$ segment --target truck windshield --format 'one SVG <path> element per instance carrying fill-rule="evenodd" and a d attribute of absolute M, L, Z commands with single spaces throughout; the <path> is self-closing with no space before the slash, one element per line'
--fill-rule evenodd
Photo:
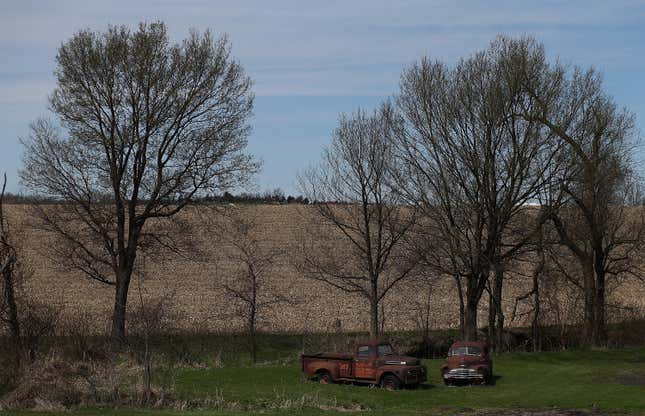
<path fill-rule="evenodd" d="M 393 355 L 394 353 L 394 351 L 390 344 L 383 344 L 382 345 L 378 345 L 377 349 L 379 357 L 380 356 L 389 355 Z"/>
<path fill-rule="evenodd" d="M 467 347 L 460 347 L 454 348 L 449 351 L 448 356 L 477 356 L 481 355 L 482 351 L 479 347 L 469 346 Z"/>

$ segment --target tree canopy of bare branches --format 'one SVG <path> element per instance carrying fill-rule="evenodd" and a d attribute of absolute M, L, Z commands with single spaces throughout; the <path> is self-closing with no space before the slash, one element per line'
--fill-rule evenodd
<path fill-rule="evenodd" d="M 221 270 L 216 278 L 223 287 L 227 295 L 227 299 L 232 305 L 231 317 L 240 318 L 246 323 L 246 332 L 249 338 L 249 349 L 252 362 L 257 363 L 257 336 L 258 327 L 262 322 L 266 322 L 266 313 L 269 308 L 294 303 L 284 287 L 279 289 L 269 281 L 269 277 L 285 254 L 283 250 L 268 243 L 257 225 L 259 220 L 253 212 L 253 208 L 244 208 L 232 207 L 228 209 L 221 209 L 209 210 L 217 219 L 209 223 L 209 227 L 219 236 L 224 244 L 221 255 L 228 262 L 233 265 L 232 270 Z"/>
<path fill-rule="evenodd" d="M 392 107 L 386 104 L 370 115 L 360 110 L 351 116 L 341 116 L 339 124 L 333 135 L 332 143 L 323 153 L 320 164 L 303 175 L 300 182 L 302 191 L 310 200 L 323 201 L 315 205 L 315 220 L 340 233 L 345 244 L 341 247 L 322 247 L 322 240 L 304 243 L 300 268 L 307 276 L 324 282 L 346 292 L 355 293 L 368 300 L 370 316 L 370 334 L 373 338 L 379 334 L 379 304 L 394 286 L 413 272 L 416 264 L 414 259 L 403 254 L 403 238 L 415 222 L 416 217 L 414 209 L 405 209 L 400 206 L 398 197 L 391 187 L 391 165 L 393 154 L 392 124 L 394 115 Z M 339 259 L 338 250 L 343 250 L 344 255 Z"/>
<path fill-rule="evenodd" d="M 61 126 L 41 119 L 32 124 L 30 136 L 23 141 L 25 148 L 22 182 L 30 191 L 56 199 L 61 203 L 38 208 L 41 226 L 59 237 L 59 247 L 65 246 L 67 257 L 61 260 L 92 278 L 115 287 L 112 334 L 116 338 L 124 338 L 128 290 L 137 252 L 145 235 L 147 220 L 172 217 L 200 194 L 218 192 L 246 181 L 257 168 L 256 162 L 244 152 L 249 131 L 247 121 L 251 114 L 253 102 L 252 83 L 240 64 L 231 57 L 229 41 L 224 37 L 216 41 L 209 32 L 201 34 L 194 31 L 179 44 L 170 44 L 164 23 L 140 24 L 136 32 L 124 27 L 110 27 L 105 33 L 81 30 L 59 48 L 55 73 L 57 85 L 50 97 L 50 105 Z"/>
<path fill-rule="evenodd" d="M 427 263 L 440 272 L 454 276 L 462 302 L 462 325 L 466 339 L 476 338 L 478 304 L 485 289 L 491 293 L 491 310 L 497 310 L 499 331 L 503 325 L 500 305 L 505 267 L 523 252 L 533 249 L 543 226 L 549 221 L 557 233 L 560 245 L 570 250 L 579 263 L 579 285 L 585 296 L 585 319 L 588 338 L 593 344 L 602 344 L 606 332 L 605 300 L 606 276 L 633 272 L 633 254 L 642 248 L 643 210 L 635 209 L 626 214 L 627 197 L 633 198 L 638 182 L 631 156 L 635 137 L 633 114 L 619 108 L 602 89 L 602 81 L 596 71 L 567 67 L 547 62 L 543 46 L 531 38 L 513 39 L 499 36 L 487 49 L 461 61 L 452 68 L 426 58 L 403 72 L 397 104 L 402 118 L 397 132 L 398 182 L 404 198 L 422 211 L 427 219 L 424 235 L 433 237 L 425 250 Z M 536 203 L 536 215 L 529 215 L 527 206 Z M 460 285 L 465 279 L 465 291 Z"/>
<path fill-rule="evenodd" d="M 524 115 L 527 119 L 539 122 L 564 144 L 563 158 L 565 165 L 560 181 L 551 200 L 548 216 L 559 238 L 559 243 L 569 251 L 577 261 L 577 267 L 572 268 L 565 264 L 561 269 L 581 290 L 584 296 L 585 338 L 593 345 L 604 345 L 607 339 L 606 294 L 608 278 L 619 278 L 629 274 L 640 276 L 635 260 L 642 252 L 645 233 L 645 218 L 639 193 L 640 180 L 633 154 L 639 143 L 633 114 L 626 109 L 619 108 L 612 98 L 604 92 L 601 77 L 595 69 L 569 68 L 558 63 L 544 67 L 543 77 L 535 80 L 525 76 L 524 88 L 526 96 L 535 102 L 539 111 Z"/>
<path fill-rule="evenodd" d="M 403 72 L 397 103 L 402 117 L 397 135 L 398 183 L 404 199 L 422 211 L 427 219 L 424 234 L 433 240 L 424 254 L 425 262 L 439 272 L 454 277 L 462 304 L 462 330 L 466 339 L 475 339 L 477 335 L 477 307 L 493 273 L 495 277 L 493 306 L 500 312 L 501 288 L 505 264 L 525 246 L 539 226 L 523 224 L 524 230 L 518 234 L 516 229 L 520 215 L 526 219 L 525 205 L 534 201 L 539 191 L 551 179 L 549 166 L 557 162 L 557 146 L 553 145 L 551 133 L 538 122 L 520 115 L 533 112 L 536 104 L 522 92 L 523 66 L 531 64 L 535 54 L 543 53 L 540 48 L 530 49 L 527 55 L 518 55 L 505 38 L 499 38 L 487 49 L 461 61 L 453 68 L 426 58 Z"/>

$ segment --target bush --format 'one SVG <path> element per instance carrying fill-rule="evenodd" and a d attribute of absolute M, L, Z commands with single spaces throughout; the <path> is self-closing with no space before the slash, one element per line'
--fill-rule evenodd
<path fill-rule="evenodd" d="M 16 383 L 16 387 L 0 400 L 0 408 L 11 409 L 52 410 L 62 410 L 81 406 L 110 405 L 114 406 L 127 405 L 140 406 L 146 404 L 156 407 L 165 406 L 172 402 L 172 390 L 167 387 L 154 387 L 150 395 L 146 393 L 140 376 L 142 369 L 125 356 L 115 365 L 116 360 L 77 361 L 64 359 L 61 355 L 52 352 L 49 357 L 38 359 L 24 367 Z"/>
<path fill-rule="evenodd" d="M 67 357 L 69 358 L 83 361 L 95 359 L 105 359 L 109 355 L 108 340 L 105 336 L 100 336 L 95 334 L 95 322 L 92 317 L 86 314 L 80 313 L 72 317 L 66 316 L 64 320 L 61 320 L 58 331 L 62 337 L 63 348 Z"/>
<path fill-rule="evenodd" d="M 30 360 L 35 360 L 39 349 L 43 343 L 45 339 L 53 335 L 62 312 L 62 308 L 49 304 L 33 301 L 25 302 L 20 315 L 21 335 L 21 341 L 23 350 L 28 353 Z"/>

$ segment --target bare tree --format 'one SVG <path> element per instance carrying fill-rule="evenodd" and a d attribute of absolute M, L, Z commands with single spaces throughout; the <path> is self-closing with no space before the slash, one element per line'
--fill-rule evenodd
<path fill-rule="evenodd" d="M 228 297 L 235 306 L 233 316 L 244 320 L 249 341 L 249 349 L 252 362 L 257 363 L 257 330 L 268 309 L 277 305 L 294 303 L 283 290 L 279 291 L 270 284 L 269 277 L 280 259 L 284 256 L 284 252 L 270 244 L 264 239 L 256 218 L 251 209 L 233 207 L 229 209 L 217 210 L 211 210 L 217 217 L 213 228 L 224 244 L 221 254 L 232 268 L 220 269 L 224 276 L 219 276 Z"/>
<path fill-rule="evenodd" d="M 554 254 L 552 242 L 547 241 L 545 227 L 544 223 L 535 239 L 531 244 L 531 250 L 525 253 L 521 261 L 525 268 L 530 271 L 531 282 L 530 289 L 526 292 L 521 294 L 515 298 L 513 309 L 510 317 L 511 323 L 517 318 L 522 318 L 530 315 L 531 325 L 531 342 L 533 351 L 537 352 L 542 350 L 542 327 L 544 303 L 543 292 L 544 292 L 543 285 L 544 276 L 550 273 L 547 253 Z M 518 313 L 518 307 L 523 306 L 524 311 Z"/>
<path fill-rule="evenodd" d="M 250 127 L 246 124 L 252 109 L 251 80 L 244 73 L 240 64 L 232 59 L 227 38 L 214 40 L 209 32 L 202 34 L 194 32 L 180 44 L 170 44 L 164 23 L 142 24 L 133 32 L 124 27 L 110 27 L 105 33 L 81 30 L 59 48 L 55 73 L 57 86 L 50 98 L 50 104 L 64 130 L 64 135 L 50 122 L 39 120 L 32 125 L 30 136 L 24 140 L 25 151 L 22 181 L 31 191 L 59 200 L 59 204 L 39 207 L 38 212 L 42 227 L 59 237 L 58 248 L 66 247 L 66 257 L 59 259 L 93 279 L 115 287 L 112 336 L 118 339 L 124 338 L 128 290 L 137 253 L 144 239 L 155 240 L 146 226 L 147 220 L 171 218 L 202 193 L 220 191 L 244 182 L 258 167 L 244 152 Z"/>
<path fill-rule="evenodd" d="M 413 313 L 416 329 L 421 332 L 421 345 L 423 354 L 427 357 L 431 348 L 431 341 L 430 332 L 436 324 L 436 319 L 434 311 L 432 307 L 437 297 L 435 285 L 437 281 L 437 275 L 433 270 L 429 270 L 429 273 L 420 272 L 412 279 L 406 285 L 414 291 L 415 296 L 403 299 L 402 304 L 397 307 L 405 307 Z"/>
<path fill-rule="evenodd" d="M 6 174 L 4 174 L 2 189 L 0 193 L 0 270 L 2 274 L 2 297 L 0 300 L 0 320 L 8 329 L 14 346 L 15 354 L 14 363 L 16 371 L 20 368 L 22 348 L 21 343 L 21 330 L 17 303 L 16 299 L 17 285 L 17 266 L 18 261 L 17 252 L 10 235 L 9 225 L 4 210 L 4 198 L 6 187 Z"/>
<path fill-rule="evenodd" d="M 580 287 L 584 295 L 584 317 L 586 339 L 594 345 L 606 344 L 606 291 L 608 278 L 637 275 L 635 257 L 642 250 L 645 233 L 645 218 L 640 200 L 636 208 L 627 207 L 639 183 L 636 167 L 631 156 L 639 144 L 633 114 L 625 109 L 619 109 L 613 99 L 603 92 L 601 76 L 594 70 L 570 69 L 556 63 L 544 71 L 545 76 L 536 81 L 529 76 L 525 77 L 524 87 L 528 96 L 537 103 L 540 111 L 524 114 L 525 118 L 544 124 L 566 147 L 563 157 L 568 165 L 560 183 L 560 199 L 550 207 L 549 216 L 562 244 L 575 258 L 579 265 L 577 276 L 567 273 L 571 281 Z"/>
<path fill-rule="evenodd" d="M 0 271 L 1 275 L 0 286 L 1 291 L 0 302 L 0 324 L 9 332 L 13 349 L 13 364 L 14 376 L 17 376 L 25 357 L 31 360 L 35 359 L 37 350 L 44 337 L 53 333 L 62 310 L 60 306 L 26 298 L 23 287 L 24 281 L 29 277 L 30 273 L 24 258 L 20 256 L 15 241 L 15 236 L 5 212 L 4 200 L 6 183 L 6 174 L 3 183 L 0 193 Z"/>
<path fill-rule="evenodd" d="M 387 103 L 370 115 L 360 111 L 351 116 L 341 116 L 339 124 L 333 135 L 332 143 L 324 152 L 319 166 L 308 171 L 300 180 L 302 192 L 311 200 L 320 201 L 313 207 L 316 221 L 341 237 L 341 241 L 324 241 L 317 235 L 318 241 L 310 241 L 304 244 L 299 267 L 308 277 L 322 281 L 343 291 L 360 295 L 369 302 L 370 336 L 375 337 L 379 334 L 379 304 L 397 283 L 411 274 L 417 263 L 404 252 L 403 238 L 417 219 L 414 208 L 399 206 L 400 200 L 390 187 L 391 183 L 390 171 L 393 153 L 392 122 L 393 110 Z M 337 255 L 341 249 L 344 255 Z"/>
<path fill-rule="evenodd" d="M 477 338 L 477 309 L 482 296 L 493 275 L 492 305 L 501 318 L 498 322 L 500 335 L 503 323 L 500 304 L 505 265 L 524 248 L 542 219 L 537 217 L 529 232 L 518 234 L 510 231 L 525 218 L 524 206 L 533 200 L 545 182 L 548 171 L 546 167 L 555 161 L 556 150 L 551 146 L 551 134 L 537 122 L 518 115 L 519 109 L 530 114 L 536 106 L 522 94 L 522 65 L 530 64 L 531 53 L 539 53 L 539 50 L 518 56 L 509 53 L 505 38 L 499 38 L 486 50 L 461 61 L 453 68 L 426 58 L 406 70 L 402 76 L 398 103 L 403 119 L 398 130 L 399 185 L 404 198 L 424 213 L 428 230 L 425 234 L 441 241 L 439 246 L 425 256 L 425 261 L 439 272 L 454 277 L 462 303 L 460 308 L 463 336 L 467 339 Z"/>
<path fill-rule="evenodd" d="M 166 293 L 158 297 L 147 296 L 144 285 L 147 278 L 146 265 L 146 259 L 143 255 L 139 255 L 133 271 L 136 281 L 136 289 L 137 301 L 134 308 L 129 311 L 130 335 L 136 335 L 132 338 L 132 346 L 137 358 L 143 365 L 143 395 L 141 399 L 144 404 L 150 404 L 153 397 L 152 385 L 153 379 L 154 351 L 153 346 L 154 338 L 168 332 L 168 323 L 176 320 L 171 305 L 175 293 Z"/>

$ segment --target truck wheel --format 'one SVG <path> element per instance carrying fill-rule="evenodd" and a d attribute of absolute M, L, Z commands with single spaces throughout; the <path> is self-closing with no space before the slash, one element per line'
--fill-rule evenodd
<path fill-rule="evenodd" d="M 396 376 L 392 375 L 387 375 L 382 378 L 381 383 L 381 387 L 385 389 L 390 391 L 399 389 L 400 385 L 400 381 L 399 380 Z"/>
<path fill-rule="evenodd" d="M 331 384 L 333 381 L 331 376 L 329 372 L 326 371 L 318 372 L 317 379 L 320 384 Z"/>

